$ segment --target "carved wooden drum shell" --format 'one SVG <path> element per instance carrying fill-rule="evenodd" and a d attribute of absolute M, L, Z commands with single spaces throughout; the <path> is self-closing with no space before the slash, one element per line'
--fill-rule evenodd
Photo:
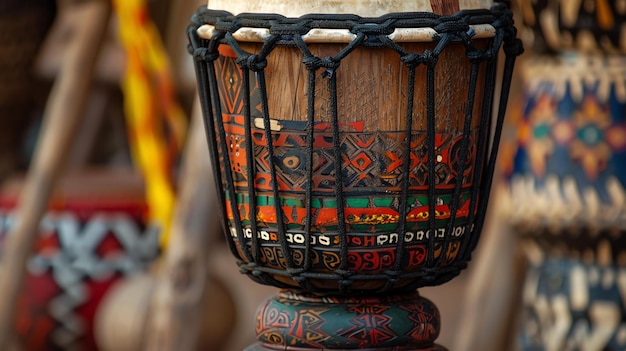
<path fill-rule="evenodd" d="M 381 53 L 379 49 L 361 48 L 343 61 L 337 80 L 339 115 L 342 138 L 342 168 L 344 172 L 344 192 L 354 194 L 345 197 L 344 213 L 348 234 L 348 269 L 379 274 L 393 267 L 395 260 L 395 247 L 402 236 L 397 233 L 399 195 L 401 184 L 405 112 L 407 108 L 406 85 L 402 80 L 407 74 L 396 54 L 390 50 Z M 268 92 L 276 92 L 268 102 L 271 115 L 285 117 L 273 120 L 279 185 L 283 214 L 286 218 L 286 237 L 297 265 L 304 259 L 306 213 L 304 192 L 308 184 L 305 166 L 307 161 L 305 128 L 307 115 L 306 82 L 307 73 L 297 48 L 285 47 L 268 58 L 267 85 Z M 437 184 L 443 193 L 435 213 L 441 223 L 450 217 L 449 208 L 456 175 L 452 171 L 458 158 L 462 139 L 464 107 L 459 101 L 467 100 L 470 64 L 465 58 L 463 44 L 454 44 L 441 55 L 436 78 L 443 93 L 436 98 L 437 115 L 442 117 L 437 126 L 436 156 L 438 160 Z M 313 143 L 313 191 L 320 194 L 313 198 L 312 231 L 310 242 L 314 247 L 313 270 L 323 272 L 337 269 L 341 260 L 338 248 L 342 239 L 337 230 L 338 220 L 334 190 L 334 157 L 328 87 L 322 85 L 315 91 L 318 133 Z M 404 240 L 408 242 L 406 268 L 415 270 L 426 262 L 429 237 L 427 225 L 428 215 L 426 156 L 426 112 L 416 113 L 412 128 L 412 160 L 411 189 L 422 194 L 413 198 Z M 256 129 L 252 133 L 257 155 L 261 157 L 257 171 L 256 187 L 259 206 L 257 217 L 262 224 L 258 234 L 263 242 L 261 252 L 265 264 L 276 269 L 287 269 L 287 263 L 279 246 L 275 210 L 272 205 L 271 182 L 268 164 L 261 113 L 254 120 Z M 455 259 L 468 223 L 470 189 L 473 185 L 472 171 L 474 167 L 476 146 L 472 145 L 464 182 L 465 197 L 457 216 L 453 241 L 444 255 L 438 244 L 433 259 L 449 263 Z M 245 150 L 246 141 L 241 122 L 237 131 L 236 111 L 221 111 L 234 117 L 229 137 L 236 186 L 243 190 L 247 186 Z M 315 44 L 310 49 L 319 57 L 334 56 L 342 49 L 340 44 Z M 355 289 L 376 289 L 383 286 L 384 280 L 369 280 L 353 284 Z M 405 45 L 408 50 L 421 52 L 434 49 L 434 43 Z M 415 90 L 414 100 L 424 107 L 425 86 Z M 484 88 L 484 67 L 477 85 L 477 100 L 481 101 Z M 236 57 L 226 58 L 231 53 L 223 46 L 225 69 L 230 63 L 234 68 Z M 472 118 L 473 141 L 478 138 L 479 118 Z M 416 81 L 426 81 L 426 67 L 417 73 Z M 475 104 L 472 116 L 481 116 L 482 105 Z M 252 52 L 258 52 L 260 45 L 241 45 Z M 279 280 L 295 286 L 294 281 L 277 276 Z M 222 88 L 226 91 L 232 78 L 228 77 Z M 248 261 L 239 245 L 239 256 Z M 249 223 L 250 219 L 242 214 L 242 222 Z M 323 288 L 327 284 L 321 280 L 316 285 Z M 234 217 L 226 204 L 229 220 Z M 443 239 L 442 229 L 434 236 Z M 367 61 L 367 72 L 362 68 Z M 408 284 L 408 279 L 397 286 Z"/>
<path fill-rule="evenodd" d="M 311 14 L 301 35 L 292 34 L 295 19 L 269 15 L 259 19 L 209 10 L 199 13 L 197 26 L 189 27 L 192 45 L 205 108 L 207 132 L 223 202 L 229 241 L 243 271 L 261 283 L 314 292 L 352 293 L 369 291 L 412 290 L 419 286 L 440 284 L 459 274 L 478 237 L 473 233 L 481 226 L 487 193 L 482 193 L 491 179 L 488 169 L 490 111 L 495 81 L 495 54 L 502 41 L 502 30 L 491 25 L 498 15 L 487 10 L 468 11 L 454 20 L 467 21 L 454 33 L 438 33 L 428 25 L 415 29 L 416 19 L 426 15 L 435 26 L 438 16 L 415 14 L 406 17 L 408 24 L 394 17 L 370 19 L 384 34 L 374 34 L 361 17 L 346 15 L 351 21 L 328 21 Z"/>

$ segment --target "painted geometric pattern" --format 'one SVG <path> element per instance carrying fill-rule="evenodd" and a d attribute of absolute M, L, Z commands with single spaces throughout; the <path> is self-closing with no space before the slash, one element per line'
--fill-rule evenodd
<path fill-rule="evenodd" d="M 341 165 L 344 192 L 364 188 L 373 191 L 399 191 L 404 177 L 403 168 L 406 146 L 401 140 L 405 139 L 404 132 L 365 132 L 358 130 L 359 123 L 347 125 L 355 130 L 340 132 Z M 277 173 L 279 189 L 294 192 L 303 192 L 306 188 L 307 145 L 306 122 L 286 121 L 274 121 L 283 128 L 272 134 L 272 143 Z M 476 155 L 475 144 L 478 130 L 473 130 L 468 144 L 469 148 L 462 175 L 457 174 L 462 144 L 462 133 L 438 133 L 435 138 L 435 184 L 438 189 L 452 189 L 460 175 L 464 188 L 473 184 L 474 164 Z M 320 123 L 315 128 L 313 147 L 313 191 L 332 193 L 335 187 L 335 161 L 333 137 L 328 125 Z M 235 116 L 223 114 L 223 120 L 227 133 L 226 138 L 236 187 L 248 188 L 246 152 L 247 142 L 244 135 L 243 116 Z M 428 186 L 428 146 L 425 132 L 414 132 L 410 138 L 409 190 L 425 190 Z M 265 133 L 262 128 L 253 128 L 252 133 L 256 173 L 255 188 L 270 190 L 270 162 Z"/>
<path fill-rule="evenodd" d="M 554 95 L 550 94 L 550 85 L 545 85 L 536 95 L 528 97 L 525 113 L 526 118 L 520 123 L 520 148 L 516 160 L 515 173 L 530 172 L 540 178 L 548 174 L 573 175 L 578 183 L 586 185 L 605 181 L 608 175 L 614 174 L 626 185 L 626 124 L 624 118 L 626 111 L 626 104 L 619 104 L 615 97 L 604 104 L 591 91 L 587 93 L 581 102 L 577 103 L 565 96 L 561 101 L 556 100 Z"/>
<path fill-rule="evenodd" d="M 238 66 L 236 62 L 236 55 L 229 46 L 221 45 L 219 49 L 221 55 L 219 59 L 215 61 L 217 75 L 218 73 L 217 81 L 220 93 L 221 108 L 224 113 L 239 115 L 243 114 L 244 103 L 243 81 L 242 71 Z M 251 79 L 253 86 L 251 86 L 251 104 L 252 114 L 257 116 L 261 115 L 260 93 L 256 79 L 251 74 Z"/>
<path fill-rule="evenodd" d="M 405 149 L 400 141 L 404 133 L 387 133 L 341 132 L 341 154 L 343 189 L 345 196 L 345 223 L 354 231 L 393 229 L 399 221 L 400 191 L 403 178 L 403 164 Z M 308 182 L 306 171 L 308 160 L 306 153 L 306 136 L 302 130 L 305 122 L 279 121 L 282 131 L 273 133 L 273 147 L 277 181 L 287 228 L 303 228 L 306 219 L 305 192 Z M 322 124 L 314 135 L 312 189 L 314 193 L 312 207 L 314 229 L 337 230 L 337 207 L 335 193 L 335 169 L 332 137 Z M 436 134 L 435 143 L 437 159 L 435 163 L 436 188 L 439 194 L 436 198 L 436 220 L 446 220 L 451 216 L 452 194 L 456 181 L 462 136 L 451 134 Z M 425 133 L 415 133 L 411 138 L 409 190 L 421 195 L 410 196 L 407 205 L 407 218 L 410 228 L 425 226 L 429 217 L 428 188 L 428 159 Z M 230 162 L 241 220 L 249 224 L 248 168 L 246 151 L 248 147 L 242 125 L 244 117 L 224 115 Z M 252 134 L 255 156 L 255 177 L 254 184 L 257 194 L 257 221 L 264 227 L 275 228 L 276 218 L 271 180 L 271 165 L 263 129 L 254 128 Z M 475 148 L 471 146 L 462 177 L 462 191 L 457 206 L 456 218 L 467 217 L 474 173 Z M 227 217 L 234 218 L 227 191 Z M 373 195 L 360 195 L 361 191 Z"/>
<path fill-rule="evenodd" d="M 578 260 L 571 260 L 563 258 L 549 258 L 538 264 L 532 264 L 527 272 L 523 300 L 523 318 L 518 341 L 521 351 L 549 351 L 566 350 L 579 351 L 594 350 L 615 351 L 626 350 L 626 267 L 609 264 L 585 263 Z"/>
<path fill-rule="evenodd" d="M 390 232 L 397 229 L 400 216 L 400 200 L 398 196 L 373 196 L 351 196 L 346 199 L 343 207 L 344 213 L 344 221 L 349 231 L 368 233 L 375 233 Z M 311 209 L 311 224 L 313 230 L 322 230 L 329 234 L 337 230 L 338 223 L 337 208 L 337 200 L 333 197 L 320 197 L 312 198 Z M 304 230 L 307 219 L 307 213 L 305 197 L 299 194 L 292 195 L 280 196 L 280 205 L 283 215 L 283 222 L 288 230 Z M 430 215 L 427 195 L 420 195 L 407 197 L 408 207 L 405 230 L 423 230 L 428 228 Z M 277 222 L 275 204 L 275 198 L 269 193 L 256 194 L 256 218 L 258 226 L 270 231 L 277 231 Z M 436 224 L 445 225 L 449 221 L 452 214 L 450 206 L 452 199 L 452 195 L 441 195 L 436 198 L 438 202 L 435 208 Z M 236 194 L 237 198 L 236 204 L 240 217 L 241 222 L 245 227 L 251 224 L 250 196 L 247 192 L 241 191 Z M 459 197 L 460 201 L 455 216 L 454 226 L 463 224 L 469 213 L 470 193 L 466 191 L 461 193 Z M 226 193 L 226 203 L 227 215 L 230 220 L 234 219 L 229 195 Z"/>
<path fill-rule="evenodd" d="M 104 209 L 97 209 L 88 204 L 84 207 L 71 205 L 64 210 L 47 212 L 42 221 L 40 235 L 36 243 L 35 253 L 29 260 L 22 293 L 17 306 L 16 329 L 24 350 L 97 350 L 94 335 L 95 315 L 99 305 L 111 287 L 123 277 L 141 272 L 159 255 L 158 232 L 155 227 L 146 227 L 144 219 L 145 204 L 125 203 L 118 204 L 114 204 L 109 208 L 102 204 Z M 0 245 L 15 222 L 14 211 L 0 204 Z"/>
<path fill-rule="evenodd" d="M 393 317 L 389 315 L 389 308 L 385 306 L 375 305 L 356 305 L 347 307 L 349 311 L 356 315 L 350 319 L 350 327 L 345 330 L 340 330 L 338 334 L 351 340 L 358 343 L 360 347 L 366 347 L 370 345 L 379 345 L 384 344 L 392 340 L 396 337 L 396 333 L 390 325 L 393 321 Z M 376 328 L 371 327 L 376 326 Z"/>
<path fill-rule="evenodd" d="M 440 322 L 438 313 L 430 301 L 421 298 L 416 294 L 412 299 L 396 301 L 372 298 L 357 298 L 305 297 L 305 300 L 300 300 L 297 295 L 283 294 L 266 300 L 257 313 L 256 329 L 257 337 L 260 341 L 272 344 L 276 347 L 286 347 L 295 349 L 306 348 L 324 350 L 371 349 L 375 348 L 401 350 L 410 350 L 425 346 L 431 345 L 436 337 Z"/>
<path fill-rule="evenodd" d="M 523 109 L 512 112 L 504 133 L 502 151 L 504 170 L 509 177 L 510 191 L 508 198 L 511 218 L 522 223 L 553 223 L 552 227 L 578 226 L 594 223 L 602 228 L 618 227 L 625 228 L 626 209 L 626 104 L 626 61 L 593 61 L 584 56 L 564 56 L 557 62 L 538 59 L 525 65 L 526 87 Z M 580 75 L 581 65 L 585 66 L 586 76 Z"/>
<path fill-rule="evenodd" d="M 311 271 L 324 272 L 335 271 L 341 268 L 342 262 L 346 262 L 347 269 L 364 274 L 379 274 L 393 269 L 398 260 L 397 241 L 393 242 L 393 246 L 382 247 L 373 245 L 377 241 L 371 240 L 372 245 L 364 244 L 362 248 L 350 248 L 346 260 L 342 259 L 342 254 L 336 249 L 316 247 L 309 251 Z M 287 261 L 287 256 L 278 244 L 264 243 L 260 249 L 258 260 L 263 266 L 280 270 L 285 270 L 296 267 L 303 267 L 307 253 L 302 245 L 290 245 L 288 252 L 292 259 L 292 267 Z M 429 247 L 428 243 L 405 245 L 404 254 L 400 266 L 403 271 L 415 271 L 420 269 L 426 264 Z M 452 238 L 444 252 L 443 242 L 435 242 L 433 246 L 433 257 L 436 262 L 440 260 L 439 266 L 443 267 L 452 264 L 459 254 L 462 244 L 462 238 Z M 248 260 L 239 241 L 234 239 L 240 258 L 247 262 Z M 360 238 L 361 242 L 366 242 Z"/>
<path fill-rule="evenodd" d="M 318 346 L 328 340 L 332 338 L 332 334 L 328 334 L 324 329 L 326 322 L 324 315 L 329 309 L 320 308 L 314 309 L 294 310 L 292 311 L 281 308 L 282 306 L 269 303 L 262 306 L 257 315 L 256 326 L 256 332 L 262 339 L 273 344 L 287 344 L 286 338 L 298 340 L 298 342 L 310 347 Z M 283 330 L 287 332 L 280 332 Z"/>

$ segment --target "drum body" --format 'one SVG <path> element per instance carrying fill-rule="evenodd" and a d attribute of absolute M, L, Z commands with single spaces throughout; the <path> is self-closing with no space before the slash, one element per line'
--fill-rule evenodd
<path fill-rule="evenodd" d="M 500 7 L 493 10 L 468 10 L 448 19 L 431 14 L 403 13 L 365 19 L 354 15 L 308 15 L 296 19 L 275 15 L 242 14 L 235 17 L 223 11 L 202 10 L 189 30 L 205 109 L 207 135 L 213 155 L 229 241 L 243 271 L 260 283 L 317 293 L 353 294 L 362 292 L 411 291 L 420 286 L 442 284 L 458 274 L 465 265 L 482 225 L 491 177 L 489 165 L 491 110 L 495 82 L 496 54 L 504 39 L 514 35 L 505 24 L 507 11 Z"/>
<path fill-rule="evenodd" d="M 286 289 L 259 307 L 256 320 L 257 343 L 247 351 L 284 349 L 383 350 L 445 350 L 433 344 L 439 333 L 439 313 L 434 305 L 415 291 L 418 287 L 445 283 L 464 269 L 480 234 L 487 204 L 506 99 L 501 99 L 497 118 L 492 118 L 492 105 L 496 84 L 497 51 L 504 45 L 506 54 L 503 97 L 507 96 L 515 56 L 521 53 L 509 11 L 501 5 L 488 10 L 466 10 L 447 17 L 425 12 L 374 13 L 374 18 L 342 13 L 282 15 L 246 12 L 236 15 L 223 11 L 200 9 L 189 26 L 190 50 L 194 57 L 200 95 L 227 239 L 242 271 L 257 282 Z M 319 2 L 305 2 L 302 7 L 313 6 Z M 374 1 L 354 1 L 354 6 Z M 493 121 L 497 132 L 489 133 Z"/>
<path fill-rule="evenodd" d="M 524 94 L 519 109 L 512 108 L 508 128 L 517 144 L 509 155 L 507 188 L 503 207 L 515 230 L 522 238 L 529 262 L 524 293 L 524 321 L 520 330 L 522 350 L 579 349 L 624 349 L 624 344 L 620 336 L 626 314 L 620 292 L 626 265 L 626 214 L 625 210 L 626 160 L 626 60 L 623 56 L 590 55 L 567 53 L 556 56 L 538 56 L 522 64 Z"/>
<path fill-rule="evenodd" d="M 159 254 L 158 231 L 146 224 L 146 206 L 143 196 L 143 187 L 139 178 L 128 172 L 121 174 L 117 172 L 88 172 L 69 176 L 61 182 L 60 190 L 52 197 L 50 208 L 42 220 L 41 231 L 33 256 L 29 260 L 23 289 L 18 302 L 15 324 L 19 344 L 25 350 L 97 350 L 93 334 L 94 318 L 101 302 L 111 287 L 122 278 L 145 271 L 147 267 Z M 10 181 L 3 188 L 0 198 L 0 237 L 4 237 L 16 220 L 15 206 L 20 186 L 18 181 Z"/>
<path fill-rule="evenodd" d="M 235 108 L 222 110 L 237 201 L 232 201 L 226 193 L 226 207 L 231 237 L 243 262 L 254 263 L 250 245 L 256 235 L 260 248 L 257 258 L 266 267 L 279 270 L 303 269 L 308 251 L 311 272 L 327 274 L 340 270 L 375 276 L 398 267 L 405 273 L 414 273 L 426 266 L 429 251 L 433 251 L 430 263 L 444 266 L 455 262 L 466 233 L 469 237 L 478 200 L 470 195 L 477 192 L 478 178 L 476 160 L 482 104 L 477 104 L 472 112 L 469 136 L 463 139 L 463 121 L 465 106 L 458 102 L 467 100 L 470 65 L 465 59 L 463 44 L 451 44 L 439 58 L 446 63 L 435 75 L 453 71 L 453 76 L 462 78 L 452 81 L 439 77 L 449 95 L 439 94 L 437 115 L 446 116 L 435 128 L 434 140 L 436 198 L 429 200 L 428 143 L 424 97 L 426 89 L 416 89 L 414 98 L 418 106 L 410 135 L 402 117 L 406 110 L 406 82 L 400 82 L 407 74 L 396 53 L 375 48 L 362 48 L 344 60 L 337 76 L 338 127 L 333 131 L 329 88 L 323 84 L 315 91 L 316 112 L 312 136 L 307 132 L 305 79 L 308 75 L 296 48 L 286 48 L 268 58 L 267 81 L 268 91 L 291 91 L 292 95 L 275 97 L 269 108 L 277 118 L 272 120 L 272 148 L 270 152 L 263 126 L 262 111 L 252 109 L 251 139 L 246 138 L 243 120 Z M 352 289 L 375 290 L 385 287 L 386 279 L 368 277 L 352 284 Z M 311 47 L 320 57 L 337 55 L 342 47 L 331 44 L 321 44 Z M 237 75 L 236 58 L 227 54 L 219 62 L 225 69 L 221 74 Z M 255 177 L 254 181 L 257 211 L 251 210 L 248 171 L 252 166 Z M 320 278 L 310 281 L 315 289 L 336 289 L 331 279 Z M 477 101 L 483 101 L 484 73 L 476 85 Z M 336 173 L 340 168 L 343 199 L 338 203 Z M 274 275 L 276 279 L 292 287 L 300 286 L 291 278 Z M 429 205 L 435 201 L 435 228 L 429 221 Z M 416 81 L 426 81 L 426 67 L 416 70 Z M 251 78 L 252 96 L 259 96 L 257 80 Z M 464 156 L 462 172 L 458 172 L 464 142 L 469 152 Z M 402 202 L 402 183 L 405 176 L 409 195 Z M 414 45 L 409 50 L 433 50 L 433 45 Z M 397 248 L 399 241 L 404 241 L 405 255 L 398 257 Z M 400 212 L 406 212 L 404 230 L 399 229 Z M 255 160 L 251 166 L 246 159 L 250 146 Z M 256 212 L 256 234 L 252 230 L 251 216 Z M 413 279 L 404 279 L 395 286 L 401 287 L 411 283 Z M 406 175 L 403 165 L 408 156 L 411 163 Z M 242 223 L 243 237 L 239 235 L 235 221 Z M 280 236 L 287 242 L 287 253 L 280 244 Z M 457 181 L 460 185 L 459 195 L 453 195 Z M 310 213 L 307 209 L 307 191 L 310 192 Z M 340 224 L 338 206 L 342 206 L 343 218 Z M 239 96 L 233 105 L 244 106 Z M 220 88 L 226 90 L 230 75 Z M 252 100 L 252 106 L 260 107 L 261 102 Z M 457 206 L 456 214 L 451 214 L 451 206 Z M 273 186 L 277 186 L 278 198 L 273 192 Z M 281 225 L 277 220 L 277 216 L 284 217 Z M 298 68 L 291 72 L 285 66 Z M 312 149 L 306 149 L 310 138 Z M 315 72 L 319 79 L 324 72 Z M 224 107 L 231 103 L 224 98 Z M 276 198 L 280 207 L 277 214 Z M 239 214 L 233 215 L 234 206 Z"/>

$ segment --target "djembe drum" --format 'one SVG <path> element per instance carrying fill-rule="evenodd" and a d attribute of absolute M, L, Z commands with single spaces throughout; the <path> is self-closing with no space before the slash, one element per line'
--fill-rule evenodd
<path fill-rule="evenodd" d="M 598 1 L 579 2 L 569 1 L 520 1 L 526 26 L 534 35 L 534 45 L 537 55 L 521 65 L 520 75 L 523 85 L 523 94 L 518 108 L 512 109 L 505 130 L 512 131 L 507 141 L 513 152 L 502 159 L 507 161 L 503 207 L 515 232 L 521 237 L 528 264 L 522 301 L 522 319 L 519 329 L 519 342 L 521 350 L 626 350 L 626 250 L 625 192 L 626 178 L 626 56 L 617 51 L 620 44 L 619 23 L 624 21 L 624 12 L 616 7 L 618 2 Z"/>
<path fill-rule="evenodd" d="M 144 272 L 160 253 L 158 228 L 147 223 L 147 206 L 144 198 L 143 183 L 136 173 L 125 171 L 113 171 L 93 170 L 72 173 L 65 176 L 51 200 L 48 210 L 41 222 L 40 235 L 28 264 L 25 279 L 16 310 L 15 327 L 16 338 L 22 350 L 97 350 L 94 334 L 95 315 L 102 302 L 114 285 L 127 277 Z M 22 186 L 21 178 L 8 180 L 0 189 L 0 256 L 6 236 L 17 220 L 15 210 Z"/>
<path fill-rule="evenodd" d="M 500 4 L 489 9 L 467 9 L 467 1 L 450 1 L 442 16 L 438 2 L 413 2 L 385 7 L 373 1 L 333 2 L 327 7 L 311 2 L 294 5 L 274 4 L 273 14 L 251 2 L 211 3 L 194 14 L 189 34 L 212 159 L 230 249 L 238 259 L 241 271 L 259 283 L 284 289 L 259 308 L 255 325 L 258 343 L 247 350 L 304 350 L 308 349 L 443 350 L 433 343 L 439 334 L 440 317 L 435 305 L 415 292 L 420 287 L 445 283 L 460 273 L 477 243 L 484 218 L 513 65 L 521 49 L 508 8 Z M 495 132 L 491 135 L 492 103 L 496 88 L 496 59 L 503 44 L 507 56 Z"/>

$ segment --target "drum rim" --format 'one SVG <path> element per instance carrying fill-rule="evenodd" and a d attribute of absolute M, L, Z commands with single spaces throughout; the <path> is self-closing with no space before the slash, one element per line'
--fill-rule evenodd
<path fill-rule="evenodd" d="M 305 43 L 316 43 L 343 44 L 351 42 L 358 36 L 346 29 L 314 28 L 301 37 Z M 435 38 L 439 34 L 434 28 L 429 27 L 425 28 L 397 28 L 390 34 L 386 36 L 393 41 L 399 43 L 418 42 L 431 43 L 436 41 Z M 261 43 L 265 42 L 270 36 L 270 30 L 266 28 L 243 27 L 232 33 L 233 37 L 238 41 L 242 42 Z M 472 39 L 486 39 L 495 37 L 496 32 L 495 28 L 490 24 L 481 24 L 477 25 L 468 25 L 475 34 Z M 204 24 L 197 29 L 198 35 L 203 39 L 210 40 L 217 31 L 214 25 Z"/>
<path fill-rule="evenodd" d="M 437 42 L 443 33 L 465 31 L 466 36 L 472 39 L 487 39 L 496 37 L 497 30 L 489 18 L 502 10 L 502 6 L 495 5 L 492 9 L 463 10 L 449 16 L 443 16 L 428 12 L 396 12 L 377 17 L 362 17 L 352 14 L 308 14 L 295 18 L 275 14 L 257 13 L 245 13 L 234 15 L 229 12 L 212 10 L 206 7 L 200 8 L 199 12 L 211 13 L 206 17 L 202 16 L 195 30 L 200 39 L 211 40 L 215 34 L 226 32 L 232 34 L 233 38 L 240 42 L 262 43 L 272 36 L 284 32 L 287 36 L 300 35 L 304 43 L 337 43 L 342 44 L 351 43 L 361 32 L 371 37 L 384 35 L 396 43 L 420 42 L 429 43 Z M 298 34 L 289 33 L 295 28 Z M 311 20 L 316 25 L 309 25 Z M 466 26 L 464 30 L 460 26 Z"/>

